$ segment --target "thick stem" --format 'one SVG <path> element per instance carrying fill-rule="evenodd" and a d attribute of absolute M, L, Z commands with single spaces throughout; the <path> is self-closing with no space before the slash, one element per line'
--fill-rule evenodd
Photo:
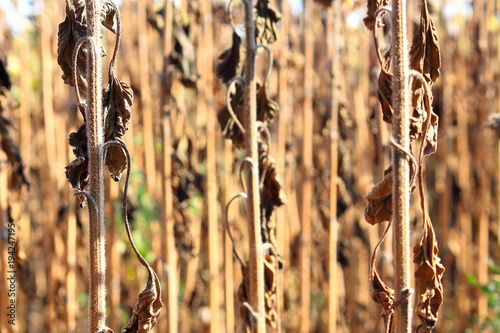
<path fill-rule="evenodd" d="M 104 138 L 103 134 L 102 107 L 101 99 L 102 91 L 101 87 L 102 83 L 101 62 L 100 49 L 99 45 L 101 36 L 101 30 L 98 10 L 101 6 L 100 0 L 87 0 L 86 7 L 88 36 L 93 40 L 88 46 L 87 69 L 87 79 L 88 85 L 86 101 L 88 140 L 89 172 L 89 191 L 96 204 L 95 210 L 89 200 L 89 282 L 90 286 L 89 295 L 89 332 L 94 333 L 105 327 L 105 270 L 106 266 L 105 255 L 104 195 L 104 170 L 100 148 Z"/>
<path fill-rule="evenodd" d="M 395 297 L 399 302 L 395 309 L 395 331 L 399 333 L 410 332 L 412 311 L 411 307 L 410 282 L 410 242 L 409 205 L 410 197 L 409 180 L 409 158 L 406 153 L 395 146 L 400 146 L 406 151 L 410 150 L 409 129 L 409 103 L 408 82 L 409 74 L 406 32 L 406 0 L 393 0 L 392 21 L 393 51 L 392 55 L 393 73 L 393 107 L 394 111 L 393 122 L 393 139 L 396 144 L 392 149 L 392 161 L 394 169 L 392 196 L 393 200 L 394 239 L 395 267 Z"/>
<path fill-rule="evenodd" d="M 245 0 L 246 51 L 245 70 L 245 75 L 246 83 L 245 87 L 244 108 L 246 112 L 246 118 L 244 124 L 246 132 L 245 139 L 246 155 L 252 159 L 253 163 L 247 163 L 247 174 L 248 208 L 247 212 L 249 237 L 249 285 L 249 302 L 253 309 L 257 314 L 256 323 L 252 328 L 252 332 L 265 333 L 265 327 L 264 284 L 264 268 L 260 216 L 260 203 L 259 180 L 257 138 L 256 115 L 256 91 L 255 68 L 255 28 L 253 20 L 253 9 L 250 0 Z"/>

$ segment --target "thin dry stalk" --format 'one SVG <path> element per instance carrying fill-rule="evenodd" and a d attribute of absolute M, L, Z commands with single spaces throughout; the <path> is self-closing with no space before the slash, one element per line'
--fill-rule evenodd
<path fill-rule="evenodd" d="M 391 24 L 393 37 L 392 46 L 393 50 L 392 54 L 393 74 L 392 82 L 393 86 L 393 107 L 394 111 L 393 122 L 393 139 L 395 144 L 392 149 L 392 161 L 394 169 L 392 193 L 393 203 L 394 236 L 395 270 L 395 295 L 397 304 L 395 308 L 395 331 L 401 333 L 409 333 L 411 329 L 411 323 L 412 313 L 411 304 L 410 255 L 411 251 L 410 244 L 410 217 L 409 212 L 410 194 L 409 183 L 410 179 L 409 156 L 402 150 L 409 151 L 410 147 L 409 130 L 409 101 L 408 82 L 409 66 L 407 54 L 406 13 L 406 0 L 392 0 L 392 20 Z M 404 149 L 396 147 L 396 145 Z"/>
<path fill-rule="evenodd" d="M 245 143 L 246 155 L 250 158 L 253 163 L 246 163 L 247 167 L 247 192 L 248 190 L 247 211 L 249 242 L 249 300 L 251 306 L 256 313 L 255 324 L 251 328 L 253 332 L 260 333 L 264 333 L 266 329 L 265 314 L 264 291 L 264 255 L 262 245 L 262 236 L 261 231 L 259 179 L 258 160 L 257 137 L 257 127 L 256 123 L 257 117 L 256 98 L 257 92 L 256 88 L 255 67 L 255 29 L 253 17 L 253 8 L 251 0 L 244 0 L 245 14 L 245 27 L 246 37 L 245 44 L 246 48 L 245 71 L 245 84 L 244 108 L 246 112 L 244 124 L 246 133 L 245 138 Z"/>
<path fill-rule="evenodd" d="M 341 14 L 340 1 L 334 1 L 333 6 L 328 11 L 328 21 L 332 31 L 332 40 L 331 55 L 332 63 L 331 67 L 332 73 L 330 129 L 330 198 L 329 253 L 329 279 L 328 284 L 329 288 L 328 297 L 328 329 L 330 333 L 337 332 L 338 295 L 337 290 L 338 287 L 337 253 L 338 231 L 337 208 L 337 185 L 338 163 L 338 152 L 339 132 L 338 125 L 339 103 L 340 65 L 339 67 L 340 49 L 339 43 L 340 35 Z"/>
<path fill-rule="evenodd" d="M 314 34 L 312 28 L 313 4 L 313 0 L 304 0 L 304 51 L 305 55 L 304 76 L 303 128 L 303 143 L 301 173 L 303 178 L 302 185 L 301 230 L 300 271 L 300 298 L 301 302 L 300 309 L 300 332 L 305 333 L 310 332 L 311 276 L 311 224 L 313 188 L 313 181 L 312 177 L 313 167 L 313 88 L 314 72 L 313 68 L 314 58 Z"/>

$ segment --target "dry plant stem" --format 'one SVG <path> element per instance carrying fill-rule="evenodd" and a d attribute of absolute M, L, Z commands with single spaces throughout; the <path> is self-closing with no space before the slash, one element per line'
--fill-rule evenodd
<path fill-rule="evenodd" d="M 340 16 L 340 1 L 334 1 L 332 7 L 328 11 L 329 24 L 332 25 L 332 45 L 331 49 L 332 69 L 331 105 L 330 144 L 330 217 L 329 242 L 329 280 L 328 309 L 329 313 L 328 318 L 328 329 L 330 333 L 337 332 L 338 295 L 336 291 L 338 287 L 337 252 L 338 231 L 337 210 L 337 184 L 338 162 L 338 147 L 339 133 L 338 128 L 339 96 L 339 72 L 340 68 L 339 63 L 340 50 L 339 45 L 341 17 Z"/>
<path fill-rule="evenodd" d="M 409 151 L 409 95 L 408 91 L 409 73 L 406 32 L 406 0 L 392 0 L 392 33 L 393 39 L 392 44 L 393 84 L 393 107 L 394 111 L 393 124 L 393 141 L 397 144 L 392 147 L 392 161 L 394 168 L 394 176 L 392 193 L 393 203 L 394 238 L 393 242 L 395 257 L 395 293 L 396 301 L 400 301 L 395 310 L 395 332 L 402 333 L 410 332 L 412 311 L 411 306 L 411 296 L 407 296 L 410 291 L 411 282 L 410 277 L 410 244 L 409 203 L 410 199 L 409 178 L 409 156 L 396 146 L 400 145 L 405 150 Z"/>
<path fill-rule="evenodd" d="M 259 173 L 258 168 L 257 131 L 256 120 L 257 116 L 256 109 L 256 91 L 255 68 L 255 29 L 253 19 L 253 10 L 251 0 L 244 0 L 245 12 L 246 42 L 245 77 L 246 80 L 244 102 L 244 108 L 246 112 L 246 118 L 244 124 L 246 129 L 245 144 L 247 157 L 250 157 L 253 163 L 247 163 L 247 175 L 248 209 L 247 213 L 249 237 L 249 290 L 249 298 L 250 304 L 257 315 L 256 322 L 252 327 L 252 332 L 265 333 L 265 321 L 264 286 L 264 269 L 262 241 L 261 234 L 260 213 Z"/>
<path fill-rule="evenodd" d="M 102 83 L 101 62 L 100 56 L 96 54 L 99 49 L 98 44 L 101 37 L 99 16 L 100 0 L 87 0 L 86 4 L 87 24 L 88 35 L 92 40 L 88 47 L 87 68 L 87 79 L 88 85 L 86 101 L 87 126 L 88 134 L 89 178 L 89 193 L 96 203 L 95 209 L 89 206 L 89 283 L 90 287 L 89 294 L 89 333 L 95 333 L 105 327 L 105 270 L 106 266 L 105 255 L 104 195 L 104 181 L 102 156 L 100 152 L 100 147 L 103 142 L 103 135 L 102 106 L 101 99 L 102 91 L 101 87 Z"/>
<path fill-rule="evenodd" d="M 313 145 L 313 86 L 314 38 L 314 34 L 312 30 L 313 0 L 305 0 L 304 13 L 304 24 L 305 30 L 304 34 L 305 50 L 304 81 L 303 122 L 303 144 L 301 172 L 303 177 L 302 192 L 301 223 L 301 239 L 300 262 L 300 298 L 301 302 L 300 317 L 300 333 L 306 333 L 310 331 L 311 275 L 311 212 L 313 189 L 312 175 L 313 165 L 313 157 L 312 153 Z"/>
<path fill-rule="evenodd" d="M 166 244 L 163 255 L 167 262 L 167 300 L 168 332 L 176 333 L 178 330 L 178 319 L 179 315 L 177 298 L 178 294 L 177 254 L 175 245 L 173 209 L 172 176 L 172 120 L 171 115 L 173 111 L 170 93 L 162 89 L 161 94 L 161 101 L 163 124 L 163 140 L 162 144 L 163 148 L 163 179 L 162 183 L 163 187 L 163 209 L 164 211 L 162 223 L 165 236 Z M 173 6 L 171 0 L 165 0 L 165 25 L 163 33 L 163 73 L 166 79 L 169 61 L 169 56 L 172 50 L 172 32 Z"/>

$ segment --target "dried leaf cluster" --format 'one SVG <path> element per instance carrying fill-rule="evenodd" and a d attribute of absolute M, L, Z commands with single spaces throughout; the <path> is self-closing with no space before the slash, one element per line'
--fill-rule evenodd
<path fill-rule="evenodd" d="M 69 143 L 73 148 L 76 159 L 66 166 L 66 177 L 76 191 L 84 191 L 88 182 L 88 162 L 85 101 L 80 99 L 85 94 L 87 85 L 85 77 L 86 73 L 86 58 L 90 50 L 88 45 L 85 9 L 85 3 L 81 0 L 75 0 L 66 2 L 66 18 L 58 27 L 58 63 L 63 71 L 63 79 L 66 84 L 75 87 L 79 101 L 79 108 L 84 120 L 78 131 L 70 134 Z M 103 91 L 103 109 L 105 121 L 105 142 L 115 141 L 124 143 L 124 135 L 128 128 L 131 115 L 130 109 L 133 101 L 133 92 L 129 85 L 117 78 L 114 72 L 116 59 L 120 43 L 121 33 L 121 24 L 118 10 L 113 1 L 104 0 L 100 11 L 101 21 L 104 27 L 116 34 L 115 49 L 110 63 L 108 77 L 108 85 Z M 121 148 L 111 147 L 106 156 L 106 164 L 114 180 L 118 181 L 126 167 L 125 155 Z M 81 206 L 85 205 L 85 199 L 81 198 Z M 101 45 L 101 56 L 106 55 Z"/>
<path fill-rule="evenodd" d="M 416 158 L 411 151 L 404 151 L 412 162 L 411 179 L 411 193 L 416 188 L 415 179 L 418 174 L 422 209 L 424 217 L 424 226 L 421 240 L 414 249 L 414 261 L 416 265 L 415 275 L 418 285 L 418 296 L 417 313 L 422 322 L 417 331 L 422 332 L 430 332 L 436 323 L 439 309 L 443 300 L 441 279 L 444 271 L 438 256 L 438 249 L 431 221 L 428 217 L 425 202 L 425 194 L 423 182 L 423 157 L 436 152 L 437 146 L 438 116 L 433 112 L 431 87 L 440 75 L 441 58 L 436 29 L 428 10 L 426 0 L 422 0 L 420 23 L 414 35 L 409 56 L 411 72 L 409 79 L 409 85 L 411 97 L 410 140 L 422 139 L 419 154 Z M 392 103 L 393 96 L 391 66 L 391 47 L 382 57 L 378 45 L 378 38 L 377 29 L 382 26 L 381 17 L 387 10 L 388 1 L 373 0 L 368 2 L 367 16 L 364 20 L 366 27 L 373 32 L 374 38 L 381 69 L 378 81 L 378 95 L 384 121 L 391 123 L 393 114 Z M 364 197 L 369 201 L 365 213 L 365 220 L 371 224 L 383 223 L 392 219 L 392 165 L 384 173 L 384 178 L 374 186 Z M 374 269 L 370 275 L 374 300 L 381 305 L 387 331 L 392 332 L 392 315 L 394 299 L 394 291 L 384 284 Z M 401 149 L 394 143 L 396 149 Z M 416 161 L 418 157 L 418 166 Z"/>
<path fill-rule="evenodd" d="M 267 89 L 268 76 L 262 82 L 257 79 L 257 92 L 256 96 L 257 110 L 257 122 L 259 129 L 257 139 L 259 160 L 260 198 L 262 241 L 271 249 L 264 259 L 266 323 L 273 328 L 277 328 L 277 309 L 276 305 L 277 271 L 283 267 L 283 262 L 279 254 L 276 238 L 276 226 L 271 217 L 275 208 L 284 204 L 286 200 L 283 190 L 283 186 L 279 177 L 276 163 L 273 157 L 269 155 L 269 132 L 267 127 L 270 122 L 279 113 L 279 105 L 269 97 Z M 244 150 L 246 133 L 243 124 L 244 115 L 249 111 L 244 109 L 245 82 L 243 75 L 242 41 L 239 35 L 233 30 L 231 47 L 225 51 L 219 56 L 215 71 L 218 78 L 227 85 L 227 105 L 218 112 L 217 118 L 224 137 L 231 140 L 234 146 Z M 269 56 L 269 71 L 272 65 L 272 56 L 266 45 L 276 41 L 276 23 L 280 20 L 281 16 L 277 9 L 271 5 L 268 0 L 258 0 L 254 7 L 255 38 L 259 44 L 254 51 L 262 47 Z M 248 265 L 242 265 L 244 279 L 240 286 L 238 295 L 242 303 L 248 302 L 249 296 L 246 292 L 249 290 Z M 245 323 L 250 327 L 252 315 L 251 311 L 246 305 L 240 309 Z"/>
<path fill-rule="evenodd" d="M 101 22 L 105 27 L 116 35 L 114 51 L 109 65 L 108 80 L 108 85 L 102 92 L 102 103 L 103 123 L 94 126 L 103 126 L 104 131 L 104 143 L 99 152 L 105 158 L 103 163 L 107 166 L 114 181 L 119 181 L 123 172 L 127 169 L 127 174 L 122 203 L 122 213 L 129 240 L 133 249 L 142 265 L 147 268 L 149 275 L 145 289 L 139 294 L 138 299 L 128 324 L 123 331 L 129 333 L 145 333 L 150 331 L 156 323 L 162 307 L 160 282 L 155 272 L 138 251 L 133 241 L 127 216 L 127 195 L 130 172 L 130 156 L 124 141 L 124 136 L 128 128 L 133 100 L 133 92 L 129 85 L 115 76 L 115 66 L 121 38 L 121 22 L 119 10 L 113 0 L 103 0 L 98 14 Z M 87 58 L 96 52 L 94 43 L 87 33 L 86 3 L 82 0 L 67 0 L 66 5 L 66 18 L 58 27 L 58 62 L 63 72 L 62 78 L 66 84 L 75 87 L 79 109 L 82 114 L 84 121 L 77 131 L 70 134 L 69 143 L 73 148 L 76 159 L 66 166 L 66 177 L 78 194 L 81 201 L 81 206 L 85 205 L 87 200 L 92 201 L 89 209 L 94 210 L 98 209 L 94 200 L 101 200 L 92 197 L 85 189 L 89 181 L 89 160 L 87 124 L 88 115 L 86 106 L 87 74 L 87 68 L 101 72 L 101 68 L 87 67 Z M 108 328 L 103 328 L 100 332 L 113 332 Z M 106 55 L 101 45 L 101 56 Z"/>

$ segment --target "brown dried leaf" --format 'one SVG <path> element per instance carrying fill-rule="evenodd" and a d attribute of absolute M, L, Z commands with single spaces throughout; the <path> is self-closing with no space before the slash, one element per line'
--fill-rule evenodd
<path fill-rule="evenodd" d="M 227 106 L 223 106 L 225 107 L 219 111 L 217 115 L 217 118 L 223 134 L 226 139 L 231 139 L 234 145 L 242 149 L 244 148 L 244 134 L 236 123 Z M 236 116 L 241 124 L 241 119 L 243 119 L 243 89 L 242 85 L 238 82 L 234 83 L 235 89 L 230 94 L 230 103 L 234 111 L 235 109 Z"/>
<path fill-rule="evenodd" d="M 229 82 L 232 78 L 236 76 L 237 71 L 240 60 L 240 54 L 241 38 L 233 30 L 232 46 L 228 49 L 223 52 L 218 58 L 219 62 L 216 66 L 215 72 L 217 77 L 225 83 Z"/>
<path fill-rule="evenodd" d="M 257 120 L 262 122 L 265 124 L 269 123 L 277 114 L 279 111 L 279 105 L 274 101 L 267 96 L 267 91 L 265 83 L 258 87 L 257 96 Z"/>
<path fill-rule="evenodd" d="M 73 63 L 72 61 L 74 48 L 79 39 L 87 36 L 87 30 L 82 17 L 77 15 L 74 8 L 67 3 L 66 8 L 66 16 L 64 21 L 58 25 L 58 55 L 57 60 L 59 65 L 63 71 L 63 77 L 64 83 L 74 87 L 75 85 L 75 79 L 73 76 Z M 82 52 L 79 54 L 77 62 L 77 70 L 79 81 L 78 81 L 80 89 L 83 91 L 87 85 L 84 77 L 86 68 L 86 49 L 84 46 Z M 83 6 L 75 8 L 80 9 L 80 13 L 84 13 Z"/>
<path fill-rule="evenodd" d="M 368 0 L 367 7 L 367 15 L 363 20 L 364 23 L 368 30 L 372 31 L 376 28 L 380 27 L 382 24 L 380 20 L 379 23 L 377 27 L 375 27 L 375 16 L 378 10 L 383 7 L 388 5 L 389 4 L 389 0 Z"/>
<path fill-rule="evenodd" d="M 417 333 L 431 332 L 438 320 L 438 312 L 443 302 L 443 290 L 442 279 L 445 269 L 438 255 L 439 251 L 433 228 L 430 219 L 426 213 L 426 219 L 423 232 L 420 241 L 413 249 L 414 254 L 415 272 L 415 277 L 417 281 L 418 303 L 415 310 L 422 323 L 417 329 Z"/>
<path fill-rule="evenodd" d="M 115 31 L 114 27 L 117 22 L 117 10 L 116 6 L 113 1 L 109 0 L 105 0 L 102 2 L 101 17 L 101 21 L 104 27 L 116 34 L 116 29 Z"/>
<path fill-rule="evenodd" d="M 286 197 L 283 188 L 282 182 L 280 178 L 275 159 L 267 154 L 267 150 L 262 149 L 259 153 L 259 174 L 260 176 L 264 175 L 264 179 L 261 188 L 261 209 L 267 222 L 270 219 L 275 207 L 278 207 L 286 203 Z"/>
<path fill-rule="evenodd" d="M 383 115 L 383 120 L 388 123 L 392 123 L 393 108 L 392 107 L 392 74 L 388 72 L 383 69 L 381 69 L 378 80 L 378 89 L 377 93 L 378 97 L 381 107 Z"/>
<path fill-rule="evenodd" d="M 83 191 L 88 183 L 88 161 L 87 138 L 86 123 L 83 123 L 80 127 L 77 132 L 70 133 L 69 140 L 69 144 L 74 147 L 73 152 L 76 156 L 75 160 L 71 162 L 65 167 L 66 171 L 66 177 L 76 191 Z M 82 196 L 80 205 L 84 207 L 85 203 L 84 196 Z"/>
<path fill-rule="evenodd" d="M 138 300 L 134 307 L 132 315 L 127 325 L 121 333 L 148 333 L 155 325 L 158 319 L 163 304 L 161 300 L 161 286 L 158 277 L 152 268 L 144 262 L 147 266 L 149 274 L 146 287 L 138 296 Z"/>
<path fill-rule="evenodd" d="M 11 87 L 11 82 L 10 77 L 6 70 L 7 65 L 6 62 L 6 58 L 2 51 L 0 49 L 0 87 L 5 87 L 8 91 Z"/>
<path fill-rule="evenodd" d="M 441 60 L 440 51 L 436 29 L 436 28 L 429 14 L 426 0 L 422 0 L 421 16 L 419 28 L 414 35 L 410 52 L 410 67 L 422 73 L 431 84 L 435 82 L 440 75 Z"/>
<path fill-rule="evenodd" d="M 133 101 L 133 90 L 124 82 L 112 75 L 110 79 L 108 87 L 103 91 L 103 106 L 105 113 L 105 141 L 116 141 L 124 143 L 124 135 L 127 130 L 131 115 L 130 109 Z M 112 146 L 108 148 L 105 162 L 114 180 L 118 181 L 121 177 L 122 172 L 126 169 L 126 156 L 121 147 Z"/>
<path fill-rule="evenodd" d="M 255 36 L 258 44 L 270 44 L 274 43 L 277 39 L 277 33 L 276 35 L 277 28 L 276 24 L 281 19 L 281 15 L 277 9 L 269 3 L 269 0 L 258 0 L 255 6 Z"/>
<path fill-rule="evenodd" d="M 371 289 L 371 296 L 373 300 L 381 306 L 382 316 L 384 319 L 386 330 L 388 332 L 392 332 L 392 321 L 394 313 L 393 305 L 395 300 L 394 297 L 394 290 L 386 285 L 381 279 L 376 270 L 374 270 L 369 277 Z"/>
<path fill-rule="evenodd" d="M 384 179 L 374 185 L 370 191 L 364 196 L 368 201 L 368 205 L 365 210 L 365 218 L 367 222 L 373 225 L 391 220 L 392 216 L 392 166 L 384 171 Z"/>

